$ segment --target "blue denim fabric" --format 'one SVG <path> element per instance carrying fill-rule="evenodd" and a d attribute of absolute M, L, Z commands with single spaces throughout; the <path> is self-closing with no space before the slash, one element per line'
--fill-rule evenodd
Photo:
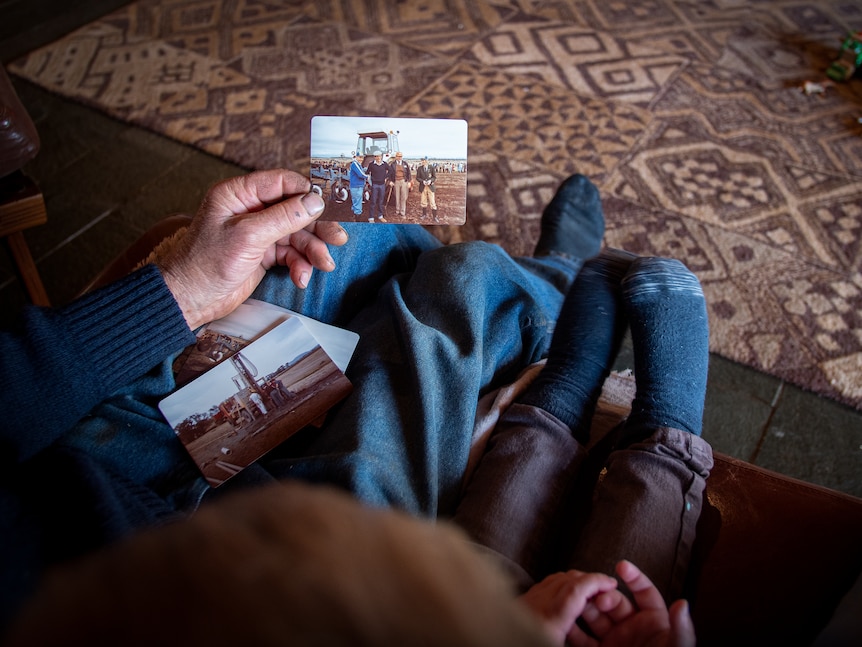
<path fill-rule="evenodd" d="M 376 218 L 380 216 L 384 216 L 386 186 L 383 184 L 375 184 L 372 186 L 371 197 L 371 212 L 370 216 Z"/>
<path fill-rule="evenodd" d="M 306 291 L 294 288 L 284 267 L 269 272 L 253 296 L 360 333 L 360 341 L 347 373 L 354 386 L 352 394 L 334 409 L 323 428 L 303 431 L 259 461 L 254 470 L 278 478 L 298 478 L 345 487 L 367 503 L 397 507 L 418 514 L 432 516 L 452 513 L 468 454 L 477 401 L 483 393 L 514 377 L 525 365 L 544 357 L 562 298 L 582 263 L 559 256 L 513 259 L 497 246 L 476 242 L 445 246 L 418 225 L 346 225 L 351 242 L 331 251 L 338 268 L 330 274 L 315 272 Z M 174 386 L 168 361 L 143 378 L 118 392 L 77 426 L 63 442 L 88 452 L 111 469 L 149 487 L 180 508 L 192 504 L 208 487 L 155 406 Z"/>
<path fill-rule="evenodd" d="M 361 215 L 363 210 L 363 198 L 364 186 L 356 187 L 351 186 L 350 190 L 352 209 L 354 215 Z"/>
<path fill-rule="evenodd" d="M 357 254 L 381 253 L 381 249 L 398 250 L 395 259 L 406 261 L 403 244 L 391 245 L 392 233 L 420 241 L 424 252 L 399 269 L 392 258 L 383 267 L 374 259 L 363 258 L 375 275 L 351 284 L 341 300 L 336 286 L 326 304 L 308 302 L 314 292 L 303 295 L 275 276 L 265 282 L 255 296 L 359 332 L 360 341 L 347 373 L 355 389 L 333 412 L 322 431 L 291 440 L 260 462 L 268 472 L 279 478 L 294 477 L 342 486 L 370 504 L 393 506 L 422 515 L 452 514 L 468 454 L 477 401 L 488 390 L 513 379 L 524 366 L 544 357 L 562 299 L 581 263 L 558 256 L 535 259 L 513 259 L 500 248 L 480 241 L 441 247 L 423 228 L 381 225 L 380 232 L 354 227 L 352 235 L 384 239 L 373 245 L 366 239 L 353 251 Z M 343 259 L 336 258 L 346 280 L 355 273 Z"/>

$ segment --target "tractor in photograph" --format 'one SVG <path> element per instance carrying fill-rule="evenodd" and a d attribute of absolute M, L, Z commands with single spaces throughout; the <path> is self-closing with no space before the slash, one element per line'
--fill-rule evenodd
<path fill-rule="evenodd" d="M 351 160 L 338 159 L 325 161 L 313 159 L 311 167 L 311 178 L 313 183 L 321 189 L 322 194 L 329 194 L 329 198 L 340 204 L 350 199 L 349 186 L 349 166 Z M 365 170 L 376 155 L 381 155 L 386 163 L 398 150 L 398 131 L 379 131 L 359 132 L 354 150 L 362 156 L 361 164 Z M 363 202 L 370 200 L 370 187 L 367 182 L 363 195 Z"/>
<path fill-rule="evenodd" d="M 389 157 L 394 155 L 399 150 L 398 141 L 398 131 L 394 131 L 390 130 L 389 132 L 381 131 L 362 132 L 358 133 L 358 137 L 355 149 L 359 154 L 363 155 L 362 167 L 366 168 L 376 155 L 382 155 L 383 161 L 388 163 Z"/>

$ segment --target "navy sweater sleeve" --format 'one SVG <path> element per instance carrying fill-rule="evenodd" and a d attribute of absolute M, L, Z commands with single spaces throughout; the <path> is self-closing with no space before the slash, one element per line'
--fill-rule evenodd
<path fill-rule="evenodd" d="M 5 418 L 0 426 L 0 453 L 4 461 L 22 462 L 50 445 L 113 391 L 142 375 L 175 352 L 194 342 L 195 338 L 157 267 L 148 265 L 115 283 L 85 296 L 61 309 L 26 307 L 21 328 L 15 332 L 0 331 L 0 396 Z"/>

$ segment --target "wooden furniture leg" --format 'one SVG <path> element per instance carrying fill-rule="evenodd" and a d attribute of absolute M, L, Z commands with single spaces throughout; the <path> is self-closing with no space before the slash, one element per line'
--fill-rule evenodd
<path fill-rule="evenodd" d="M 33 303 L 40 306 L 50 306 L 50 302 L 22 231 L 18 231 L 8 235 L 7 239 L 10 249 L 23 281 Z"/>
<path fill-rule="evenodd" d="M 4 178 L 0 193 L 0 236 L 5 237 L 8 241 L 12 255 L 32 302 L 37 305 L 49 306 L 50 302 L 23 234 L 24 229 L 47 223 L 47 213 L 42 193 L 31 179 L 19 173 L 16 177 Z"/>

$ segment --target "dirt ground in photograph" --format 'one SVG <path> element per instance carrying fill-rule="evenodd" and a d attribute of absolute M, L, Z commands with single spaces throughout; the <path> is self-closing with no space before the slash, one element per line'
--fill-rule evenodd
<path fill-rule="evenodd" d="M 347 395 L 353 386 L 324 352 L 320 349 L 298 367 L 303 376 L 297 381 L 295 366 L 293 379 L 284 380 L 293 395 L 282 410 L 274 410 L 250 423 L 235 426 L 229 422 L 225 422 L 197 439 L 188 443 L 186 447 L 211 485 L 218 485 L 272 449 L 298 430 L 320 419 L 334 404 Z"/>
<path fill-rule="evenodd" d="M 438 209 L 436 223 L 429 208 L 426 218 L 422 217 L 419 187 L 415 182 L 408 195 L 406 217 L 396 216 L 396 202 L 394 193 L 390 195 L 384 213 L 387 222 L 396 224 L 415 223 L 426 225 L 454 225 L 463 224 L 466 219 L 466 173 L 450 173 L 438 172 L 437 176 L 435 196 Z M 319 220 L 329 220 L 353 222 L 369 222 L 370 208 L 369 203 L 363 204 L 363 216 L 353 216 L 349 197 L 344 203 L 338 204 L 331 196 L 327 186 L 323 193 L 326 200 L 326 208 Z M 387 187 L 387 194 L 391 193 Z"/>

